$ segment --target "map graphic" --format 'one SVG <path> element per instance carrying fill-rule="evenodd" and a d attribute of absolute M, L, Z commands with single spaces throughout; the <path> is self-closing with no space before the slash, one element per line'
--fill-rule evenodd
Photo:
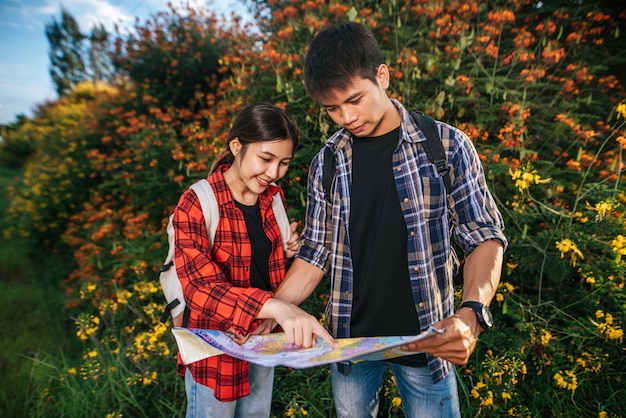
<path fill-rule="evenodd" d="M 416 336 L 401 336 L 365 337 L 337 339 L 339 347 L 334 349 L 321 339 L 317 338 L 316 345 L 310 348 L 302 348 L 288 343 L 284 333 L 276 333 L 252 336 L 242 345 L 235 342 L 231 334 L 215 330 L 194 329 L 175 327 L 172 332 L 176 340 L 183 363 L 188 364 L 216 355 L 227 354 L 236 358 L 267 367 L 284 366 L 294 368 L 307 368 L 342 361 L 383 360 L 408 355 L 415 354 L 415 352 L 405 352 L 400 349 L 400 345 L 417 341 L 445 331 L 432 328 Z"/>

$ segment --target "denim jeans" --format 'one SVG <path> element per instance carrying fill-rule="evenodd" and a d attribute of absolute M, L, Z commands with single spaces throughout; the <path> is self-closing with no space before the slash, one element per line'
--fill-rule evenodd
<path fill-rule="evenodd" d="M 188 369 L 185 375 L 185 385 L 187 396 L 187 403 L 186 418 L 266 418 L 270 417 L 274 374 L 274 369 L 250 364 L 249 374 L 250 382 L 250 395 L 230 402 L 221 402 L 215 398 L 213 389 L 198 383 L 193 379 Z"/>
<path fill-rule="evenodd" d="M 349 372 L 347 376 L 342 375 L 337 369 L 336 363 L 331 365 L 331 378 L 337 418 L 368 418 L 377 416 L 379 405 L 379 397 L 384 373 L 389 366 L 395 378 L 405 414 L 407 418 L 460 418 L 460 410 L 456 377 L 453 369 L 443 381 L 433 384 L 428 367 L 418 368 L 380 361 L 364 361 L 349 365 Z"/>

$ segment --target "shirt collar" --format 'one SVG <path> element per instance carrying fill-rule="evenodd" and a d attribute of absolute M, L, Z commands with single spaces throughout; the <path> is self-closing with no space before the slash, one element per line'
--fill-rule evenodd
<path fill-rule="evenodd" d="M 399 111 L 401 120 L 401 128 L 400 132 L 401 140 L 412 143 L 421 142 L 426 140 L 425 136 L 410 116 L 409 112 L 404 107 L 398 100 L 391 98 L 390 99 L 394 107 Z M 326 145 L 331 147 L 334 151 L 345 147 L 351 140 L 351 133 L 344 128 L 341 128 L 327 140 Z"/>

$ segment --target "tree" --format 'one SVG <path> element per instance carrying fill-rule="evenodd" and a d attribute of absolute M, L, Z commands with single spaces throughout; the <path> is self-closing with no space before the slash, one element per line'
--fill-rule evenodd
<path fill-rule="evenodd" d="M 171 14 L 160 13 L 142 25 L 137 24 L 134 33 L 118 34 L 113 53 L 113 63 L 117 72 L 126 74 L 138 90 L 155 98 L 162 105 L 168 104 L 176 107 L 187 108 L 194 112 L 203 107 L 198 99 L 204 95 L 214 93 L 217 89 L 218 82 L 224 78 L 219 62 L 226 48 L 225 41 L 219 35 L 215 17 L 210 15 L 205 15 L 189 7 L 181 13 L 173 9 Z"/>
<path fill-rule="evenodd" d="M 110 80 L 112 74 L 111 61 L 109 57 L 108 50 L 109 34 L 101 23 L 99 26 L 94 26 L 91 31 L 89 38 L 90 45 L 89 52 L 89 59 L 91 67 L 91 73 L 94 84 L 96 84 L 101 81 L 106 81 Z"/>
<path fill-rule="evenodd" d="M 49 54 L 50 60 L 50 73 L 53 82 L 56 86 L 56 90 L 60 97 L 68 94 L 76 84 L 88 78 L 86 71 L 84 58 L 85 54 L 84 45 L 85 36 L 81 31 L 74 17 L 64 9 L 62 9 L 60 22 L 54 21 L 46 26 L 45 30 L 50 46 Z"/>

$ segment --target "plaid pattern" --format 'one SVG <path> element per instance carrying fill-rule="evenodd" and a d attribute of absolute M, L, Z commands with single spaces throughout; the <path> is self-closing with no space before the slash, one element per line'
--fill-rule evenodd
<path fill-rule="evenodd" d="M 439 132 L 446 150 L 453 189 L 448 199 L 443 181 L 420 144 L 427 139 L 400 103 L 391 99 L 401 115 L 400 142 L 393 155 L 393 167 L 397 190 L 408 231 L 408 267 L 416 309 L 421 329 L 426 329 L 432 324 L 454 313 L 454 298 L 453 279 L 459 271 L 459 261 L 451 245 L 451 227 L 455 241 L 467 255 L 482 242 L 493 239 L 499 241 L 506 247 L 507 241 L 503 233 L 504 226 L 502 217 L 486 185 L 483 169 L 473 144 L 463 132 L 442 122 L 438 122 Z M 306 224 L 298 257 L 328 272 L 331 278 L 331 295 L 326 310 L 326 317 L 330 332 L 338 338 L 350 337 L 350 322 L 353 292 L 353 270 L 349 239 L 352 145 L 351 134 L 342 128 L 328 140 L 326 145 L 333 149 L 337 166 L 336 179 L 332 188 L 332 204 L 325 201 L 322 185 L 322 172 L 324 152 L 319 152 L 312 162 L 309 176 Z M 447 361 L 427 355 L 433 382 L 438 382 L 449 373 L 451 366 Z"/>
<path fill-rule="evenodd" d="M 199 201 L 195 193 L 190 189 L 183 193 L 174 212 L 173 224 L 175 231 L 175 266 L 184 291 L 185 302 L 190 310 L 189 327 L 235 332 L 246 335 L 262 321 L 254 319 L 267 299 L 273 296 L 272 292 L 250 287 L 250 268 L 252 251 L 243 215 L 234 202 L 223 175 L 228 166 L 223 166 L 208 177 L 218 203 L 220 218 L 212 250 L 208 248 L 208 232 Z M 218 400 L 231 401 L 249 394 L 248 363 L 225 355 L 220 355 L 188 365 L 194 380 L 213 389 Z M 270 186 L 258 199 L 265 232 L 272 243 L 272 251 L 269 261 L 269 272 L 272 291 L 278 287 L 285 275 L 285 263 L 279 228 L 271 207 L 272 195 L 276 193 L 276 186 Z M 179 358 L 179 373 L 184 375 L 184 368 Z"/>

